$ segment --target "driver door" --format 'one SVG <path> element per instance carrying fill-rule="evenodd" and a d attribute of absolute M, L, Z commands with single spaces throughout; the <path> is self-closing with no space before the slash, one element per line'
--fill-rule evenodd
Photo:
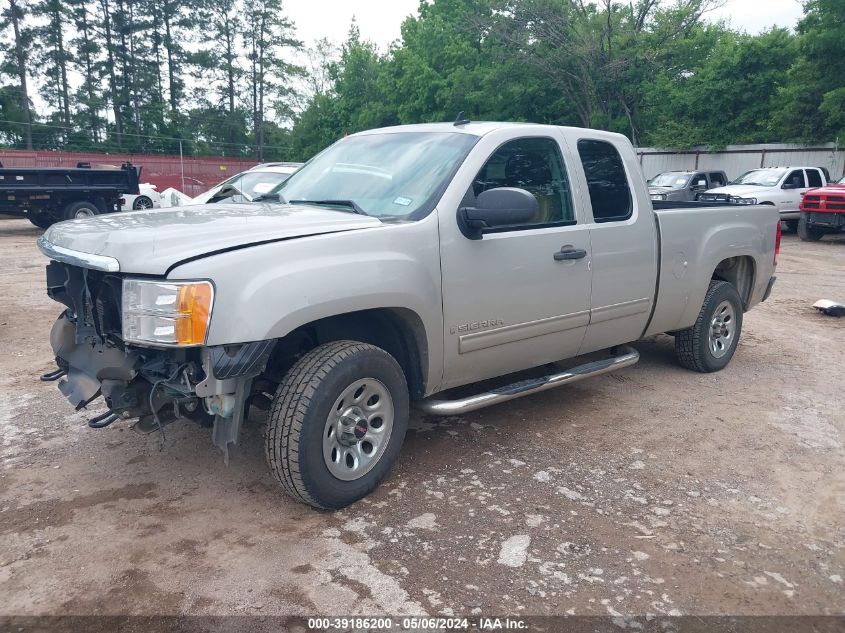
<path fill-rule="evenodd" d="M 782 189 L 783 199 L 778 205 L 780 213 L 795 213 L 799 212 L 800 204 L 803 193 L 808 190 L 806 183 L 804 171 L 801 169 L 797 169 L 790 172 L 783 181 Z"/>
<path fill-rule="evenodd" d="M 460 206 L 471 206 L 482 191 L 499 187 L 515 187 L 529 191 L 537 199 L 539 208 L 536 216 L 523 223 L 486 230 L 481 240 L 469 240 L 458 231 L 456 219 L 457 208 L 440 209 L 442 287 L 443 293 L 445 371 L 442 387 L 448 388 L 536 366 L 577 355 L 589 321 L 591 270 L 590 231 L 584 219 L 577 217 L 561 139 L 540 136 L 517 138 L 503 142 L 494 149 L 474 178 Z M 568 250 L 577 255 L 564 259 L 558 254 Z"/>

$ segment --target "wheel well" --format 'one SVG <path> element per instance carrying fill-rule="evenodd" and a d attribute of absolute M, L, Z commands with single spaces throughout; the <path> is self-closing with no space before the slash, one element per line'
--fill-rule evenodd
<path fill-rule="evenodd" d="M 755 276 L 755 263 L 752 257 L 748 256 L 738 256 L 725 259 L 718 264 L 711 277 L 712 279 L 725 281 L 732 284 L 741 298 L 746 309 L 750 301 L 751 295 L 753 289 Z"/>
<path fill-rule="evenodd" d="M 382 308 L 347 313 L 318 320 L 301 326 L 276 342 L 264 375 L 273 382 L 280 382 L 285 374 L 301 356 L 319 345 L 336 340 L 352 340 L 372 344 L 385 350 L 395 358 L 404 372 L 412 399 L 421 399 L 425 392 L 426 371 L 428 360 L 426 335 L 421 319 L 413 311 L 402 308 Z"/>

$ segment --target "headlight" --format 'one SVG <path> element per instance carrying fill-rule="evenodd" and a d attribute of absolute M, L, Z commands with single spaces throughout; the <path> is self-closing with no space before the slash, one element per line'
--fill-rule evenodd
<path fill-rule="evenodd" d="M 125 342 L 166 346 L 192 346 L 205 344 L 215 290 L 209 281 L 176 282 L 124 279 L 122 297 L 122 334 Z"/>
<path fill-rule="evenodd" d="M 652 201 L 664 201 L 668 198 L 666 194 L 651 194 L 650 198 L 651 198 Z"/>

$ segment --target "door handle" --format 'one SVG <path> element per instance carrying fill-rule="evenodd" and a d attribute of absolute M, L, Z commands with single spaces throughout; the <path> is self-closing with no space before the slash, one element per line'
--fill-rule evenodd
<path fill-rule="evenodd" d="M 575 260 L 585 258 L 588 252 L 584 249 L 573 249 L 562 249 L 554 254 L 554 261 Z"/>

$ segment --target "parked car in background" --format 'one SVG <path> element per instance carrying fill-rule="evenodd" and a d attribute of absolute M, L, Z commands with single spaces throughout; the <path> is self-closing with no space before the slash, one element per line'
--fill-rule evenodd
<path fill-rule="evenodd" d="M 796 232 L 798 228 L 802 195 L 810 188 L 825 186 L 827 180 L 823 170 L 816 167 L 791 166 L 754 169 L 745 173 L 725 187 L 717 188 L 698 195 L 698 200 L 706 202 L 727 202 L 735 204 L 748 205 L 763 204 L 777 207 L 781 219 L 791 231 Z"/>
<path fill-rule="evenodd" d="M 228 202 L 251 202 L 256 198 L 269 192 L 281 184 L 301 167 L 303 163 L 283 162 L 273 162 L 260 164 L 244 172 L 238 174 L 220 183 L 208 191 L 193 198 L 190 205 L 219 203 L 223 201 Z"/>
<path fill-rule="evenodd" d="M 161 195 L 157 190 L 156 185 L 148 183 L 143 183 L 139 185 L 139 192 L 137 195 L 129 194 L 125 194 L 121 197 L 120 204 L 121 211 L 140 210 L 156 208 L 161 207 Z"/>
<path fill-rule="evenodd" d="M 709 189 L 725 186 L 729 181 L 724 171 L 667 171 L 656 176 L 648 183 L 651 200 L 656 201 L 693 201 L 697 199 L 697 195 Z"/>
<path fill-rule="evenodd" d="M 799 238 L 804 241 L 817 241 L 826 234 L 838 233 L 845 230 L 845 176 L 835 183 L 807 191 L 802 198 L 800 209 L 801 210 L 798 227 Z"/>
<path fill-rule="evenodd" d="M 47 268 L 48 295 L 63 305 L 50 337 L 58 369 L 49 375 L 77 410 L 102 395 L 109 410 L 88 423 L 98 429 L 120 419 L 137 419 L 136 429 L 150 433 L 185 417 L 211 428 L 212 442 L 225 451 L 236 442 L 250 406 L 270 410 L 265 454 L 277 482 L 294 498 L 321 508 L 341 508 L 370 493 L 386 475 L 407 433 L 410 402 L 429 415 L 454 416 L 635 364 L 639 352 L 625 344 L 658 332 L 672 332 L 679 364 L 697 372 L 715 372 L 728 365 L 740 339 L 744 313 L 771 295 L 781 227 L 774 207 L 692 206 L 650 201 L 635 149 L 623 135 L 578 128 L 458 120 L 457 124 L 423 124 L 367 131 L 339 140 L 259 202 L 144 212 L 56 225 L 38 243 L 52 261 Z M 607 355 L 515 380 L 511 373 L 601 351 Z M 447 391 L 479 382 L 471 396 Z"/>

